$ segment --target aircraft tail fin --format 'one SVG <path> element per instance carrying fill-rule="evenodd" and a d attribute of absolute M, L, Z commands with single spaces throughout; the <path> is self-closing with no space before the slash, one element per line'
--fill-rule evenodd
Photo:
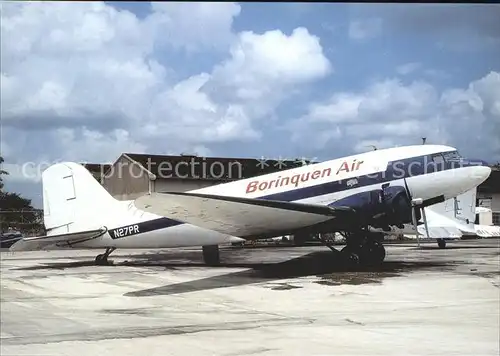
<path fill-rule="evenodd" d="M 91 229 L 98 229 L 102 227 L 102 216 L 118 203 L 91 174 L 86 168 L 79 164 L 70 162 L 64 162 L 55 164 L 46 169 L 42 174 L 44 217 L 44 224 L 48 235 L 79 232 Z"/>

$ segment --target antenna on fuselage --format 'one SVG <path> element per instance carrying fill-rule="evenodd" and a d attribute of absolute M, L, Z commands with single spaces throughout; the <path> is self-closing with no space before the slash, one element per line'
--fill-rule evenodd
<path fill-rule="evenodd" d="M 378 148 L 374 145 L 368 145 L 365 147 L 372 147 L 375 152 L 377 149 Z"/>
<path fill-rule="evenodd" d="M 425 145 L 426 141 L 426 137 L 422 137 L 422 144 Z"/>

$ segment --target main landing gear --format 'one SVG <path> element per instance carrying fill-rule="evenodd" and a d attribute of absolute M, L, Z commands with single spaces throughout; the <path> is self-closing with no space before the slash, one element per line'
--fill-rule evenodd
<path fill-rule="evenodd" d="M 382 243 L 374 239 L 368 239 L 363 243 L 348 243 L 340 252 L 351 262 L 357 265 L 376 266 L 382 264 L 386 256 L 386 252 L 384 247 Z"/>
<path fill-rule="evenodd" d="M 109 247 L 111 248 L 107 248 L 105 253 L 97 255 L 95 259 L 96 266 L 97 265 L 108 265 L 110 264 L 108 260 L 109 255 L 117 248 L 113 247 Z"/>
<path fill-rule="evenodd" d="M 346 241 L 346 245 L 340 252 L 347 261 L 355 265 L 374 266 L 381 265 L 386 256 L 386 252 L 382 243 L 384 236 L 382 233 L 376 233 L 366 230 L 362 230 L 358 232 L 345 235 Z M 326 246 L 335 251 L 337 250 L 330 244 L 324 242 Z"/>

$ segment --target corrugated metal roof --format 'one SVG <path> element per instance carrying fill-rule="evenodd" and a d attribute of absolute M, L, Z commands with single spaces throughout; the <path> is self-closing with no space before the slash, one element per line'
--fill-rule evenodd
<path fill-rule="evenodd" d="M 106 164 L 86 163 L 82 163 L 82 164 L 89 172 L 94 173 L 103 173 L 103 174 L 113 165 L 111 164 Z"/>

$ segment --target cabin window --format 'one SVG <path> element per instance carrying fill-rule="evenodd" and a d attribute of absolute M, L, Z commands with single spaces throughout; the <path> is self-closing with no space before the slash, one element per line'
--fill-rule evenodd
<path fill-rule="evenodd" d="M 432 158 L 434 163 L 436 164 L 440 164 L 442 165 L 445 161 L 444 157 L 440 154 L 436 155 L 435 154 Z"/>
<path fill-rule="evenodd" d="M 403 161 L 403 168 L 407 177 L 417 176 L 425 173 L 426 158 L 425 156 L 421 156 L 419 157 L 415 157 L 404 160 Z"/>
<path fill-rule="evenodd" d="M 458 162 L 462 160 L 462 156 L 457 152 L 459 151 L 452 151 L 450 152 L 446 152 L 442 154 L 446 162 Z"/>
<path fill-rule="evenodd" d="M 432 155 L 432 159 L 431 163 L 427 165 L 428 174 L 429 173 L 442 171 L 444 169 L 445 161 L 442 155 L 440 154 L 435 154 L 437 155 Z"/>

